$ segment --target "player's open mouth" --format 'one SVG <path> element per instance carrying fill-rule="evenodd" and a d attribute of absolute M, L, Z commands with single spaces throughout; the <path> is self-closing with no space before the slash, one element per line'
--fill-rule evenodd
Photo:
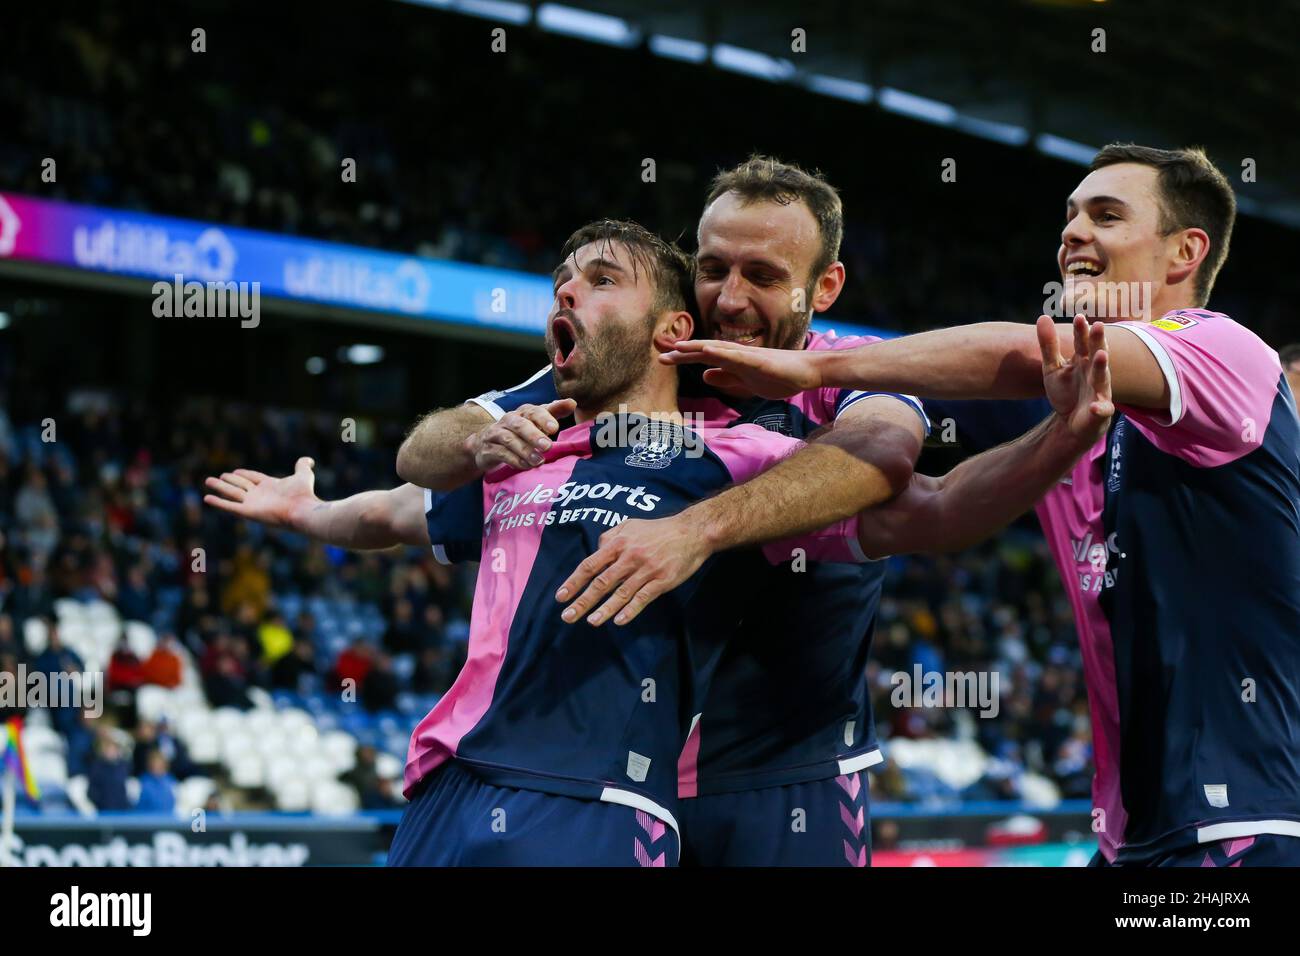
<path fill-rule="evenodd" d="M 556 345 L 553 361 L 556 368 L 563 368 L 577 350 L 576 332 L 572 324 L 567 318 L 557 317 L 552 321 L 552 338 Z"/>
<path fill-rule="evenodd" d="M 762 343 L 765 330 L 762 325 L 746 324 L 736 324 L 720 321 L 717 325 L 718 338 L 726 341 L 749 345 L 758 345 Z"/>
<path fill-rule="evenodd" d="M 1104 273 L 1104 267 L 1100 261 L 1085 257 L 1081 257 L 1065 262 L 1065 273 L 1068 278 L 1097 277 Z"/>

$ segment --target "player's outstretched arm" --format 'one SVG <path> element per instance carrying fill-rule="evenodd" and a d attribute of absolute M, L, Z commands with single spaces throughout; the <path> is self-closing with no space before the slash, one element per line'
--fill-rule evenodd
<path fill-rule="evenodd" d="M 686 581 L 714 552 L 789 538 L 828 526 L 889 498 L 907 487 L 923 438 L 923 426 L 915 410 L 894 397 L 868 397 L 847 409 L 827 432 L 762 473 L 665 519 L 626 521 L 601 535 L 599 550 L 581 562 L 555 595 L 561 603 L 578 596 L 561 616 L 570 623 L 586 617 L 595 626 L 611 618 L 619 625 L 630 622 L 652 601 Z"/>
<path fill-rule="evenodd" d="M 716 367 L 705 372 L 705 379 L 718 387 L 741 386 L 770 397 L 783 397 L 813 386 L 904 392 L 927 398 L 966 399 L 1019 399 L 1043 395 L 1040 351 L 1035 327 L 1017 323 L 987 322 L 909 335 L 851 349 L 810 352 L 795 352 L 704 340 L 678 342 L 675 351 L 664 353 L 661 360 L 671 364 L 704 364 Z M 1155 357 L 1133 332 L 1121 326 L 1115 329 L 1108 347 L 1116 403 L 1146 408 L 1168 408 L 1169 390 Z M 1055 325 L 1061 352 L 1067 359 L 1073 355 L 1073 333 L 1071 324 Z"/>
<path fill-rule="evenodd" d="M 1056 413 L 1017 440 L 968 459 L 942 478 L 915 475 L 910 487 L 891 502 L 864 512 L 859 518 L 859 541 L 866 555 L 874 558 L 896 553 L 958 551 L 980 542 L 1029 509 L 1104 435 L 1114 411 L 1104 322 L 1090 326 L 1080 317 L 1074 321 L 1071 360 L 1063 360 L 1054 324 L 1044 316 L 1037 326 L 1044 389 Z"/>
<path fill-rule="evenodd" d="M 363 492 L 338 501 L 328 502 L 317 498 L 314 489 L 314 462 L 308 457 L 298 459 L 293 474 L 278 479 L 250 469 L 239 469 L 206 479 L 205 503 L 243 518 L 296 531 L 324 543 L 355 550 L 376 550 L 404 544 L 426 546 L 430 543 L 424 516 L 424 490 L 408 483 L 392 490 Z"/>
<path fill-rule="evenodd" d="M 559 419 L 572 414 L 576 403 L 569 399 L 560 399 L 545 405 L 523 405 L 494 422 L 488 410 L 474 403 L 430 413 L 421 418 L 399 449 L 396 466 L 399 477 L 423 488 L 446 491 L 459 487 L 501 464 L 525 470 L 539 464 L 552 439 L 559 431 Z"/>

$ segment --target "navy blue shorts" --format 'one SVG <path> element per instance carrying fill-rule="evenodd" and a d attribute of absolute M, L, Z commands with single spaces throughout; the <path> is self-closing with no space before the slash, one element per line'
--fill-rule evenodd
<path fill-rule="evenodd" d="M 762 866 L 785 867 L 808 866 L 869 867 L 871 857 L 868 783 L 867 773 L 860 771 L 835 778 L 748 791 L 701 796 L 679 802 L 679 811 L 684 843 L 683 866 Z"/>
<path fill-rule="evenodd" d="M 1157 867 L 1300 867 L 1300 838 L 1270 834 L 1261 834 L 1227 839 L 1174 851 L 1157 856 L 1146 862 L 1126 865 Z M 1089 866 L 1111 866 L 1098 851 Z"/>
<path fill-rule="evenodd" d="M 665 867 L 678 865 L 679 847 L 677 835 L 669 825 L 646 812 L 625 805 L 491 785 L 453 760 L 431 772 L 422 782 L 403 815 L 387 857 L 388 866 L 638 866 Z"/>

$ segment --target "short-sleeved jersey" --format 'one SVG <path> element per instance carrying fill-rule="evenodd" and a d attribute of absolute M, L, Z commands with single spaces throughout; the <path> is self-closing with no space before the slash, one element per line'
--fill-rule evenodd
<path fill-rule="evenodd" d="M 692 606 L 691 633 L 701 644 L 721 649 L 719 658 L 708 657 L 696 681 L 709 689 L 679 763 L 679 792 L 682 797 L 754 789 L 833 777 L 873 766 L 883 759 L 877 742 L 865 675 L 884 574 L 883 562 L 852 564 L 818 561 L 810 553 L 805 562 L 772 563 L 755 550 L 725 552 L 706 572 L 711 600 Z M 804 440 L 859 402 L 882 395 L 906 403 L 926 422 L 921 405 L 912 395 L 827 388 L 811 390 L 784 400 L 731 397 L 704 384 L 695 365 L 682 367 L 679 407 L 706 421 L 732 427 L 753 424 L 782 435 Z M 551 374 L 540 374 L 514 389 L 480 396 L 478 402 L 498 416 L 523 404 L 545 404 L 557 398 Z M 880 340 L 872 337 L 809 333 L 804 346 L 812 350 L 857 348 Z"/>
<path fill-rule="evenodd" d="M 1139 336 L 1157 360 L 1170 388 L 1168 412 L 1119 406 L 1108 433 L 1036 508 L 1073 607 L 1081 644 L 1091 715 L 1096 772 L 1093 789 L 1101 852 L 1109 861 L 1138 862 L 1179 847 L 1263 833 L 1300 835 L 1300 424 L 1276 352 L 1225 314 L 1181 309 L 1153 322 L 1116 322 Z M 989 403 L 1012 423 L 1000 434 L 989 428 L 985 445 L 1010 439 L 1023 422 L 1020 403 Z M 953 406 L 926 402 L 931 415 L 948 414 Z"/>
<path fill-rule="evenodd" d="M 564 623 L 554 593 L 582 559 L 597 549 L 601 533 L 629 518 L 652 518 L 672 513 L 734 481 L 747 479 L 793 451 L 800 443 L 757 427 L 696 429 L 624 414 L 565 428 L 556 438 L 540 466 L 523 472 L 501 467 L 458 492 L 426 496 L 429 535 L 438 559 L 479 558 L 467 661 L 452 687 L 417 727 L 410 743 L 405 781 L 408 793 L 433 769 L 453 757 L 494 784 L 629 804 L 652 814 L 675 828 L 676 765 L 698 707 L 697 672 L 706 672 L 686 636 L 687 620 L 708 568 L 657 601 L 627 626 Z M 826 560 L 860 560 L 855 519 L 769 549 L 774 560 L 784 560 L 793 546 Z"/>

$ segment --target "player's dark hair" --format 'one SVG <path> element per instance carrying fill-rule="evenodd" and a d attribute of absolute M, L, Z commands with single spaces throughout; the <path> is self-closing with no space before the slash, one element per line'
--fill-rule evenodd
<path fill-rule="evenodd" d="M 756 154 L 738 166 L 718 173 L 713 180 L 705 204 L 706 208 L 727 192 L 735 192 L 745 204 L 767 200 L 783 205 L 802 200 L 817 221 L 822 246 L 813 264 L 809 279 L 812 284 L 839 256 L 843 233 L 843 215 L 841 199 L 836 189 L 827 182 L 819 170 L 807 171 L 797 165 L 783 162 L 772 157 Z"/>
<path fill-rule="evenodd" d="M 1236 215 L 1235 195 L 1228 180 L 1200 147 L 1167 150 L 1127 143 L 1111 143 L 1095 155 L 1090 166 L 1090 171 L 1121 163 L 1136 163 L 1157 169 L 1161 216 L 1160 227 L 1162 235 L 1193 227 L 1203 229 L 1209 237 L 1210 248 L 1194 279 L 1195 304 L 1202 307 L 1207 303 L 1216 277 L 1227 256 Z"/>
<path fill-rule="evenodd" d="M 645 269 L 656 288 L 651 310 L 656 314 L 668 311 L 686 311 L 695 316 L 694 278 L 695 262 L 674 243 L 668 241 L 633 221 L 604 219 L 583 225 L 567 239 L 561 251 L 561 262 L 568 260 L 579 248 L 592 243 L 602 247 L 614 242 L 620 243 L 630 252 L 635 277 L 638 267 Z"/>
<path fill-rule="evenodd" d="M 1300 362 L 1300 343 L 1287 345 L 1281 348 L 1278 353 L 1280 362 L 1284 370 L 1294 363 Z"/>

